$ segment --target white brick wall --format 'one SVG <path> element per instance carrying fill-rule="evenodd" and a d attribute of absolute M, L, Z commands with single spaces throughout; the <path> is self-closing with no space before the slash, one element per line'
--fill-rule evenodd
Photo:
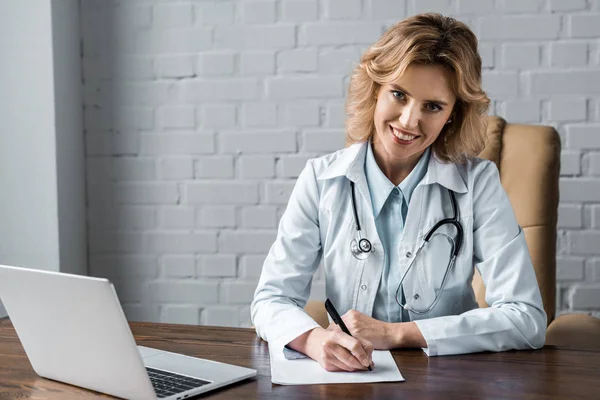
<path fill-rule="evenodd" d="M 484 88 L 493 100 L 492 111 L 514 122 L 555 126 L 563 139 L 558 230 L 557 287 L 559 312 L 588 312 L 600 316 L 600 108 L 600 1 L 582 0 L 201 0 L 124 2 L 83 0 L 81 8 L 87 171 L 90 274 L 112 278 L 129 319 L 197 324 L 249 326 L 249 307 L 265 255 L 276 236 L 277 225 L 297 177 L 309 158 L 341 148 L 344 142 L 344 98 L 350 73 L 365 48 L 377 39 L 387 26 L 416 12 L 433 11 L 452 14 L 471 26 L 480 39 Z M 324 297 L 323 273 L 316 274 L 313 297 Z"/>

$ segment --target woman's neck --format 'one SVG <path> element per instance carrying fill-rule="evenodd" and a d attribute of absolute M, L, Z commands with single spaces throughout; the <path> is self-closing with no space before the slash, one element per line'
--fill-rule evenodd
<path fill-rule="evenodd" d="M 415 154 L 405 159 L 392 158 L 385 150 L 382 146 L 372 142 L 372 147 L 375 160 L 377 164 L 386 177 L 397 187 L 410 173 L 414 169 L 423 153 Z"/>

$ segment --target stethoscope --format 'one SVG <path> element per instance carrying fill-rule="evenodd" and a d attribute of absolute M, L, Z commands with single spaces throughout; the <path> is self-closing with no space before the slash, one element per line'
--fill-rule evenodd
<path fill-rule="evenodd" d="M 371 242 L 366 238 L 362 237 L 360 224 L 357 212 L 355 196 L 354 182 L 350 180 L 351 190 L 352 202 L 354 217 L 357 233 L 357 237 L 352 240 L 350 245 L 350 249 L 354 257 L 360 260 L 364 260 L 368 258 L 373 249 Z"/>
<path fill-rule="evenodd" d="M 451 201 L 453 212 L 453 217 L 442 219 L 432 226 L 424 237 L 423 242 L 402 276 L 398 285 L 395 296 L 397 304 L 401 307 L 417 314 L 427 314 L 434 308 L 442 294 L 449 272 L 455 264 L 456 258 L 460 250 L 463 239 L 463 230 L 459 218 L 455 196 L 453 191 L 448 189 Z M 453 225 L 457 232 L 455 237 L 442 233 L 438 233 L 448 238 L 452 246 L 452 254 L 443 278 L 440 289 L 433 302 L 430 306 L 425 309 L 416 309 L 405 303 L 404 305 L 399 299 L 399 290 L 406 276 L 411 269 L 415 261 L 425 246 L 429 244 L 430 240 L 439 228 L 447 224 Z M 366 238 L 362 237 L 360 225 L 356 206 L 354 182 L 350 181 L 353 210 L 357 233 L 357 237 L 352 240 L 350 245 L 350 249 L 354 257 L 360 260 L 364 260 L 369 257 L 373 249 L 371 242 Z M 419 295 L 415 295 L 416 301 Z"/>

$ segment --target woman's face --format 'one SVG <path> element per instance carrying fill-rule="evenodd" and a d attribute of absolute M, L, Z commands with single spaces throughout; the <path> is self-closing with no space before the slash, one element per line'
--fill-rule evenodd
<path fill-rule="evenodd" d="M 456 98 L 451 87 L 451 75 L 444 67 L 437 65 L 412 65 L 407 68 L 405 72 L 397 82 L 381 86 L 377 94 L 377 102 L 374 114 L 374 121 L 376 132 L 373 142 L 376 155 L 387 164 L 397 165 L 414 165 L 423 153 L 438 137 L 442 129 L 450 118 Z"/>

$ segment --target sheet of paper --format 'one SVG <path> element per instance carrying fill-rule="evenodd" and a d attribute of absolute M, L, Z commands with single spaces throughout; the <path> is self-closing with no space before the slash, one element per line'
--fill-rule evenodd
<path fill-rule="evenodd" d="M 283 385 L 295 385 L 316 384 L 339 383 L 357 383 L 380 382 L 405 381 L 397 366 L 390 351 L 384 351 L 374 350 L 372 357 L 375 367 L 373 371 L 355 372 L 329 372 L 325 370 L 315 361 L 309 358 L 287 360 L 283 354 L 276 354 L 270 353 L 271 373 L 271 377 L 272 383 Z"/>

